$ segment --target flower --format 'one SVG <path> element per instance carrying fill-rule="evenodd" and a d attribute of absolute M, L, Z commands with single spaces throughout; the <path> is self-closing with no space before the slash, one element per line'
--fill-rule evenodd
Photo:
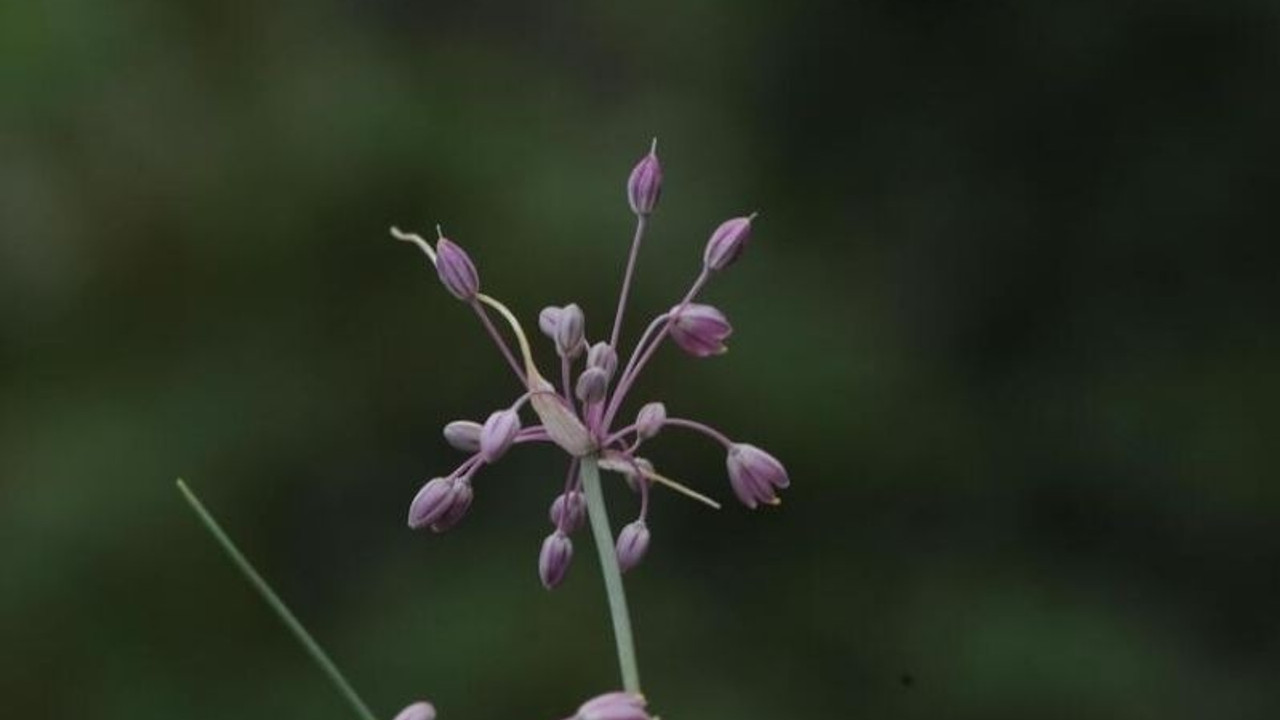
<path fill-rule="evenodd" d="M 430 702 L 421 701 L 408 706 L 398 713 L 394 720 L 435 720 L 436 716 L 436 710 Z"/>
<path fill-rule="evenodd" d="M 539 574 L 542 584 L 549 590 L 559 585 L 564 579 L 568 571 L 573 555 L 573 547 L 572 542 L 561 530 L 557 529 L 544 540 L 539 557 Z"/>
<path fill-rule="evenodd" d="M 651 720 L 646 710 L 646 702 L 642 695 L 622 692 L 611 692 L 596 697 L 582 704 L 575 715 L 566 720 Z"/>
<path fill-rule="evenodd" d="M 652 213 L 661 195 L 662 171 L 656 152 L 656 138 L 651 145 L 649 153 L 640 160 L 629 175 L 627 186 L 627 196 L 632 211 L 639 216 L 645 216 Z"/>
<path fill-rule="evenodd" d="M 732 488 L 740 500 L 748 507 L 754 509 L 760 504 L 777 505 L 780 501 L 775 490 L 788 487 L 790 483 L 785 469 L 779 461 L 768 453 L 752 445 L 739 443 L 731 446 L 728 452 L 726 464 Z"/>
<path fill-rule="evenodd" d="M 669 416 L 663 402 L 644 404 L 631 424 L 616 422 L 639 376 L 666 339 L 698 358 L 724 353 L 733 328 L 720 309 L 697 301 L 706 284 L 739 258 L 751 235 L 754 215 L 733 218 L 718 225 L 703 250 L 702 266 L 687 292 L 671 310 L 652 319 L 625 360 L 621 356 L 621 332 L 638 251 L 662 188 L 662 169 L 653 147 L 628 177 L 627 196 L 637 223 L 611 329 L 601 338 L 588 338 L 584 309 L 573 303 L 543 307 L 537 318 L 538 329 L 554 343 L 559 367 L 547 376 L 539 369 L 529 339 L 519 319 L 500 300 L 481 292 L 477 270 L 467 253 L 438 229 L 434 247 L 418 236 L 392 228 L 393 237 L 416 244 L 431 261 L 449 293 L 469 304 L 500 351 L 519 383 L 520 394 L 510 406 L 490 414 L 483 424 L 462 420 L 449 423 L 443 431 L 448 444 L 468 455 L 451 474 L 433 479 L 420 488 L 410 504 L 409 526 L 441 532 L 453 526 L 468 512 L 474 497 L 473 483 L 480 471 L 500 461 L 515 446 L 527 443 L 553 443 L 568 454 L 569 478 L 549 510 L 554 531 L 543 540 L 538 559 L 539 578 L 550 589 L 564 582 L 574 551 L 569 535 L 580 527 L 589 509 L 576 468 L 584 462 L 598 462 L 600 469 L 620 474 L 639 499 L 639 518 L 621 529 L 614 548 L 622 568 L 633 568 L 646 554 L 650 539 L 647 518 L 649 492 L 655 487 L 667 488 L 718 508 L 716 501 L 662 474 L 638 453 L 668 425 L 701 433 L 728 449 L 726 465 L 732 490 L 747 507 L 777 503 L 777 491 L 789 482 L 781 463 L 755 446 L 736 443 L 713 427 L 694 420 Z M 646 716 L 633 695 L 595 701 L 583 705 L 586 720 L 628 720 Z M 538 422 L 522 423 L 520 413 L 527 406 Z M 604 711 L 624 713 L 618 717 L 598 714 Z"/>
<path fill-rule="evenodd" d="M 619 534 L 616 544 L 616 551 L 621 570 L 625 572 L 638 565 L 643 558 L 648 548 L 650 539 L 650 531 L 643 520 L 637 520 L 625 526 Z"/>
<path fill-rule="evenodd" d="M 733 330 L 724 314 L 714 307 L 706 304 L 691 303 L 672 309 L 671 335 L 676 344 L 694 357 L 705 357 L 721 354 L 727 351 L 724 341 L 731 335 Z"/>
<path fill-rule="evenodd" d="M 755 215 L 735 218 L 723 222 L 712 234 L 704 252 L 704 265 L 709 270 L 718 271 L 727 267 L 737 259 L 743 250 L 750 236 L 751 224 Z"/>

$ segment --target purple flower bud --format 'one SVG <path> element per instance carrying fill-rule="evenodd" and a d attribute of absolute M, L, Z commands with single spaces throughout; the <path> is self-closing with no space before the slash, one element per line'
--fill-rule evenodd
<path fill-rule="evenodd" d="M 681 308 L 677 307 L 672 309 L 672 322 L 670 326 L 670 336 L 685 351 L 696 357 L 706 357 L 724 353 L 727 349 L 723 341 L 732 334 L 732 327 L 723 313 L 714 307 L 706 304 L 690 303 Z"/>
<path fill-rule="evenodd" d="M 573 548 L 571 540 L 560 530 L 556 530 L 545 539 L 541 549 L 539 560 L 539 573 L 542 584 L 549 590 L 555 588 L 564 580 L 572 560 Z"/>
<path fill-rule="evenodd" d="M 648 548 L 650 539 L 650 532 L 645 522 L 638 520 L 627 525 L 620 531 L 616 544 L 617 557 L 621 570 L 625 572 L 638 565 L 643 558 Z"/>
<path fill-rule="evenodd" d="M 664 403 L 659 402 L 652 402 L 643 406 L 637 415 L 636 426 L 637 433 L 641 439 L 648 439 L 656 436 L 661 429 L 667 418 L 667 414 Z"/>
<path fill-rule="evenodd" d="M 493 412 L 483 425 L 479 439 L 479 451 L 482 458 L 489 463 L 495 462 L 505 454 L 514 442 L 516 435 L 521 428 L 519 416 L 515 411 L 508 409 Z"/>
<path fill-rule="evenodd" d="M 607 380 L 612 378 L 616 370 L 618 362 L 616 350 L 606 342 L 599 342 L 589 348 L 587 359 L 587 366 L 591 368 L 599 368 L 605 372 Z"/>
<path fill-rule="evenodd" d="M 786 470 L 779 461 L 766 452 L 752 445 L 739 443 L 731 446 L 728 453 L 726 464 L 732 488 L 739 499 L 748 507 L 754 509 L 761 503 L 775 505 L 781 502 L 774 490 L 789 487 L 789 480 Z"/>
<path fill-rule="evenodd" d="M 630 206 L 634 213 L 641 216 L 649 215 L 654 209 L 660 197 L 661 192 L 662 174 L 661 167 L 656 152 L 656 138 L 648 154 L 639 161 L 630 174 L 627 185 L 627 193 Z"/>
<path fill-rule="evenodd" d="M 437 242 L 436 249 L 437 254 L 436 265 L 438 275 L 448 291 L 460 300 L 468 301 L 473 299 L 479 291 L 479 282 L 476 268 L 467 254 L 461 247 L 446 238 L 441 237 Z"/>
<path fill-rule="evenodd" d="M 556 306 L 549 306 L 542 309 L 539 314 L 538 322 L 540 330 L 545 336 L 554 341 L 556 336 L 556 331 L 563 309 Z"/>
<path fill-rule="evenodd" d="M 571 534 L 580 528 L 586 515 L 586 504 L 585 497 L 582 492 L 574 490 L 557 496 L 550 508 L 550 519 L 553 525 L 566 534 Z"/>
<path fill-rule="evenodd" d="M 594 367 L 590 367 L 579 376 L 575 389 L 576 396 L 584 403 L 597 403 L 604 399 L 607 391 L 609 377 L 604 370 Z"/>
<path fill-rule="evenodd" d="M 434 523 L 447 514 L 455 498 L 454 489 L 456 478 L 433 478 L 421 488 L 411 503 L 408 520 L 409 527 L 417 529 Z"/>
<path fill-rule="evenodd" d="M 452 497 L 449 507 L 445 513 L 429 525 L 431 530 L 437 533 L 445 532 L 457 524 L 465 515 L 472 503 L 474 494 L 470 481 L 465 478 L 460 478 L 454 483 Z"/>
<path fill-rule="evenodd" d="M 754 215 L 729 219 L 721 224 L 712 234 L 707 244 L 704 254 L 704 264 L 709 270 L 719 271 L 733 263 L 742 252 L 749 238 Z"/>
<path fill-rule="evenodd" d="M 646 702 L 641 695 L 621 692 L 611 692 L 592 699 L 582 705 L 572 720 L 650 720 L 650 716 L 645 711 Z"/>
<path fill-rule="evenodd" d="M 451 446 L 460 451 L 473 453 L 479 450 L 482 426 L 477 422 L 460 420 L 448 423 L 443 430 L 444 437 Z"/>
<path fill-rule="evenodd" d="M 555 325 L 555 340 L 558 353 L 562 356 L 572 359 L 577 357 L 581 352 L 584 339 L 585 325 L 585 319 L 582 309 L 576 304 L 572 303 L 562 308 Z"/>
<path fill-rule="evenodd" d="M 396 716 L 394 720 L 435 720 L 436 716 L 436 710 L 431 703 L 423 701 L 415 703 L 405 708 Z"/>

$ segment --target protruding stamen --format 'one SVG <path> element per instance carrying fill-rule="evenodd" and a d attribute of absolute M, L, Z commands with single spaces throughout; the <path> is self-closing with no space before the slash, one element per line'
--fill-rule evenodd
<path fill-rule="evenodd" d="M 434 266 L 437 261 L 436 256 L 436 252 L 432 246 L 420 236 L 414 233 L 407 233 L 400 230 L 393 225 L 390 229 L 391 236 L 398 240 L 412 243 L 418 246 L 429 259 Z"/>

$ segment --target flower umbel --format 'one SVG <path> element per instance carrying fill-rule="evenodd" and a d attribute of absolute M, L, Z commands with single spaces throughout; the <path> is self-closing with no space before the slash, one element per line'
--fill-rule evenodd
<path fill-rule="evenodd" d="M 409 526 L 441 532 L 455 525 L 472 505 L 473 481 L 480 470 L 499 461 L 516 444 L 549 442 L 567 453 L 568 475 L 550 507 L 551 533 L 542 541 L 537 568 L 542 584 L 550 590 L 565 581 L 573 556 L 572 536 L 589 516 L 610 600 L 626 692 L 606 694 L 585 703 L 571 720 L 649 720 L 640 690 L 620 572 L 635 568 L 648 552 L 651 534 L 648 518 L 650 490 L 657 485 L 718 508 L 716 501 L 658 472 L 638 451 L 668 426 L 694 430 L 721 444 L 728 451 L 727 466 L 731 489 L 747 508 L 778 504 L 777 491 L 789 484 L 786 470 L 774 457 L 754 446 L 735 442 L 714 427 L 693 420 L 669 416 L 665 404 L 651 401 L 641 407 L 633 423 L 615 422 L 638 377 L 668 337 L 679 348 L 699 359 L 724 354 L 733 327 L 718 308 L 697 301 L 705 286 L 743 255 L 756 214 L 731 218 L 717 226 L 702 252 L 702 263 L 688 290 L 670 310 L 655 317 L 624 356 L 621 335 L 638 254 L 661 193 L 662 174 L 655 143 L 627 178 L 627 198 L 637 221 L 609 334 L 590 337 L 584 310 L 576 303 L 545 307 L 538 316 L 538 330 L 551 341 L 559 367 L 548 375 L 539 370 L 525 327 L 501 301 L 480 291 L 479 275 L 469 255 L 438 229 L 434 247 L 417 235 L 391 228 L 393 237 L 416 244 L 432 262 L 446 290 L 471 308 L 515 375 L 521 391 L 511 406 L 491 412 L 483 422 L 456 419 L 444 428 L 447 443 L 468 455 L 451 474 L 426 482 L 410 505 Z M 636 515 L 613 540 L 598 477 L 599 468 L 619 474 L 639 500 Z M 520 411 L 528 405 L 537 422 L 521 422 Z"/>

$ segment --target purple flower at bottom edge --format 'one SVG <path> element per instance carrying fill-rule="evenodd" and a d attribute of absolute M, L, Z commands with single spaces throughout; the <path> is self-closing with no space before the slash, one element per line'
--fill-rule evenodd
<path fill-rule="evenodd" d="M 569 720 L 650 720 L 650 715 L 645 711 L 646 702 L 643 697 L 637 694 L 621 692 L 611 692 L 596 697 L 582 704 L 575 715 Z"/>
<path fill-rule="evenodd" d="M 435 720 L 436 716 L 436 710 L 431 703 L 425 701 L 421 701 L 410 705 L 405 708 L 396 716 L 394 720 Z"/>

